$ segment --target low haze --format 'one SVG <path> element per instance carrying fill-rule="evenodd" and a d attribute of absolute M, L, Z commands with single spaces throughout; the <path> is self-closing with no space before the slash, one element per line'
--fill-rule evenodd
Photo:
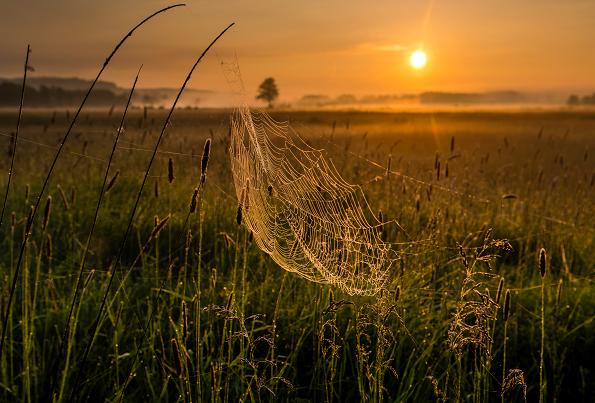
<path fill-rule="evenodd" d="M 191 83 L 191 87 L 224 92 L 235 90 L 235 84 L 229 85 L 220 64 L 237 58 L 247 92 L 251 97 L 263 77 L 274 76 L 280 88 L 281 100 L 292 100 L 309 93 L 335 95 L 347 93 L 355 95 L 413 93 L 425 91 L 487 91 L 494 90 L 553 91 L 591 93 L 595 86 L 595 23 L 595 3 L 591 1 L 456 1 L 383 1 L 371 3 L 333 0 L 322 2 L 266 1 L 253 2 L 235 1 L 218 2 L 194 1 L 152 22 L 137 33 L 110 67 L 104 79 L 128 88 L 141 62 L 144 66 L 139 87 L 178 87 L 196 55 L 230 21 L 237 24 L 207 58 Z M 32 45 L 31 63 L 39 76 L 92 77 L 113 45 L 124 32 L 150 12 L 169 3 L 164 1 L 103 1 L 99 7 L 94 1 L 4 1 L 0 7 L 0 77 L 20 76 L 26 44 Z M 427 64 L 422 70 L 412 69 L 409 63 L 410 53 L 419 47 L 427 53 Z"/>

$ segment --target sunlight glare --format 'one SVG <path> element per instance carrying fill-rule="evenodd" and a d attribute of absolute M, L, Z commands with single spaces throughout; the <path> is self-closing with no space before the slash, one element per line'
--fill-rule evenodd
<path fill-rule="evenodd" d="M 427 61 L 427 57 L 425 52 L 423 50 L 417 49 L 410 55 L 410 64 L 414 69 L 419 70 L 426 66 Z"/>

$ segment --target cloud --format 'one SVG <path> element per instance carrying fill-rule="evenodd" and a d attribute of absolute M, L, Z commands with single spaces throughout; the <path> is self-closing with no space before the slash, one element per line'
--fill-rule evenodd
<path fill-rule="evenodd" d="M 400 44 L 384 44 L 380 45 L 375 45 L 375 50 L 381 52 L 401 52 L 406 50 L 407 49 L 404 45 Z"/>

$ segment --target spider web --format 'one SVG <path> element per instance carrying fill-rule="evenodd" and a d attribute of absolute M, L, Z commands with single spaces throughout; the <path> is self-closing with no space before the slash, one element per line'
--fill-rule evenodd
<path fill-rule="evenodd" d="M 245 106 L 236 110 L 231 119 L 230 157 L 234 183 L 243 222 L 252 233 L 256 244 L 284 269 L 312 281 L 337 286 L 349 294 L 372 295 L 378 293 L 387 280 L 387 272 L 394 260 L 390 256 L 391 249 L 380 237 L 381 224 L 376 218 L 367 203 L 360 187 L 347 183 L 340 175 L 332 163 L 325 158 L 323 151 L 312 148 L 296 134 L 289 135 L 289 124 L 276 122 L 264 112 L 253 112 Z"/>

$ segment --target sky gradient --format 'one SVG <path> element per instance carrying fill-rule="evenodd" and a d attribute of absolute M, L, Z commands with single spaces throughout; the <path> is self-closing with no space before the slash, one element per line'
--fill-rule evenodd
<path fill-rule="evenodd" d="M 237 90 L 237 84 L 229 84 L 220 64 L 237 58 L 247 94 L 253 94 L 261 80 L 269 75 L 277 79 L 282 99 L 293 99 L 304 94 L 394 94 L 427 91 L 474 91 L 515 89 L 529 91 L 570 91 L 588 93 L 595 91 L 595 1 L 579 0 L 533 0 L 379 1 L 367 2 L 352 0 L 300 1 L 189 1 L 187 7 L 173 10 L 148 24 L 128 41 L 103 78 L 128 88 L 141 62 L 143 70 L 139 87 L 178 87 L 196 57 L 214 36 L 232 21 L 237 25 L 218 43 L 192 80 L 191 87 L 219 91 Z M 0 3 L 0 76 L 20 76 L 27 42 L 32 48 L 31 62 L 38 76 L 46 75 L 92 77 L 113 46 L 128 29 L 153 11 L 172 2 L 157 0 L 140 1 L 10 0 Z M 421 71 L 414 71 L 408 63 L 409 53 L 422 46 L 428 54 L 428 65 Z"/>

